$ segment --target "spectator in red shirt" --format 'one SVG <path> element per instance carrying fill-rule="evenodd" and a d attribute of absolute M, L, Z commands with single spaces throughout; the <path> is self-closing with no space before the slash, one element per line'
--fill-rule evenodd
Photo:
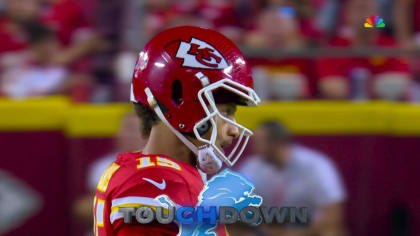
<path fill-rule="evenodd" d="M 39 16 L 41 21 L 55 31 L 60 43 L 62 47 L 69 47 L 78 48 L 82 57 L 77 61 L 71 64 L 71 69 L 80 73 L 89 73 L 92 69 L 91 61 L 89 57 L 85 57 L 92 48 L 87 48 L 83 46 L 88 40 L 98 41 L 98 36 L 95 34 L 81 8 L 75 0 L 40 0 L 42 4 L 42 9 Z M 82 48 L 86 48 L 87 51 L 81 51 Z"/>
<path fill-rule="evenodd" d="M 420 49 L 420 0 L 401 0 L 397 1 L 393 1 L 393 26 L 395 30 L 395 35 L 399 42 L 402 47 L 407 50 Z M 417 86 L 413 86 L 412 100 L 416 101 L 420 101 L 420 57 L 410 57 L 411 62 L 411 66 Z"/>
<path fill-rule="evenodd" d="M 58 43 L 53 32 L 48 28 L 44 26 L 36 24 L 30 24 L 25 27 L 27 36 L 28 48 L 28 56 L 27 60 L 23 61 L 20 66 L 15 66 L 5 69 L 1 76 L 2 79 L 0 85 L 1 93 L 9 97 L 21 98 L 31 96 L 38 96 L 51 94 L 59 92 L 60 88 L 64 83 L 66 77 L 68 76 L 66 68 L 62 65 L 55 63 L 55 59 L 58 53 L 60 53 Z"/>
<path fill-rule="evenodd" d="M 297 58 L 277 59 L 254 59 L 249 60 L 254 67 L 255 76 L 259 78 L 255 79 L 257 89 L 260 95 L 265 99 L 295 99 L 309 97 L 310 93 L 309 81 L 312 77 L 311 61 L 308 59 Z M 285 6 L 269 5 L 261 14 L 257 19 L 256 30 L 252 31 L 246 35 L 245 41 L 248 46 L 254 47 L 267 48 L 274 47 L 288 49 L 295 49 L 299 50 L 305 48 L 307 44 L 305 38 L 302 34 L 296 14 L 295 9 L 290 6 Z"/>
<path fill-rule="evenodd" d="M 346 99 L 352 97 L 356 99 L 364 99 L 370 97 L 375 97 L 394 100 L 406 98 L 411 80 L 411 76 L 408 64 L 404 58 L 377 56 L 373 56 L 367 58 L 353 57 L 344 57 L 336 58 L 328 57 L 319 59 L 318 70 L 320 78 L 319 87 L 320 93 L 324 98 L 335 99 Z M 339 29 L 337 36 L 332 39 L 329 45 L 333 47 L 365 47 L 369 46 L 386 47 L 395 47 L 397 44 L 392 38 L 386 35 L 378 29 L 364 28 L 363 25 L 366 18 L 377 13 L 377 9 L 373 0 L 349 0 L 343 7 L 344 13 L 343 24 Z"/>
<path fill-rule="evenodd" d="M 24 0 L 20 1 L 8 0 L 4 0 L 4 13 L 0 15 L 0 71 L 6 67 L 12 66 L 19 62 L 25 55 L 21 53 L 27 46 L 26 41 L 26 37 L 23 25 L 27 22 L 33 21 L 36 17 L 38 5 L 36 0 Z"/>
<path fill-rule="evenodd" d="M 92 30 L 88 21 L 86 17 L 80 7 L 75 1 L 69 0 L 40 0 L 43 4 L 42 10 L 40 16 L 41 20 L 56 32 L 59 39 L 62 45 L 67 46 L 73 43 L 84 39 L 92 34 Z"/>
<path fill-rule="evenodd" d="M 38 9 L 38 4 L 37 0 L 4 0 L 4 11 L 0 16 L 0 74 L 11 67 L 20 66 L 28 58 L 28 54 L 26 50 L 27 46 L 25 30 L 23 25 L 27 22 L 33 21 L 36 17 Z M 0 75 L 0 83 L 3 79 Z M 0 90 L 0 96 L 4 95 Z"/>
<path fill-rule="evenodd" d="M 244 24 L 241 20 L 240 14 L 238 8 L 239 1 L 223 0 L 201 0 L 197 7 L 197 11 L 200 17 L 204 19 L 214 26 L 213 27 L 236 43 L 242 43 L 244 30 L 243 28 Z"/>
<path fill-rule="evenodd" d="M 70 93 L 73 99 L 77 101 L 87 101 L 91 99 L 89 90 L 91 92 L 90 83 L 94 80 L 92 73 L 94 69 L 93 59 L 91 55 L 92 52 L 99 52 L 111 46 L 101 38 L 93 29 L 87 17 L 78 2 L 74 0 L 39 0 L 42 4 L 42 10 L 39 17 L 42 22 L 54 30 L 62 48 L 64 51 L 58 59 L 60 64 L 66 64 L 74 76 L 71 82 L 80 81 L 80 83 L 73 84 L 74 89 L 71 89 Z"/>
<path fill-rule="evenodd" d="M 29 22 L 35 19 L 39 8 L 37 0 L 23 0 L 19 1 L 9 0 L 4 0 L 4 13 L 0 15 L 0 38 L 2 43 L 0 45 L 0 53 L 8 51 L 19 50 L 25 48 L 25 37 L 22 26 L 25 22 Z"/>
<path fill-rule="evenodd" d="M 170 0 L 147 0 L 145 3 L 146 12 L 145 10 L 144 22 L 143 22 L 146 35 L 146 38 L 149 38 L 161 31 L 168 25 L 172 17 L 177 14 L 176 6 L 174 2 Z"/>
<path fill-rule="evenodd" d="M 77 60 L 84 53 L 97 46 L 91 45 L 96 42 L 90 40 L 76 47 L 62 48 L 60 44 L 55 32 L 46 26 L 35 22 L 30 22 L 23 25 L 26 38 L 27 48 L 27 56 L 18 63 L 12 66 L 6 67 L 0 72 L 0 93 L 6 96 L 18 98 L 36 96 L 43 96 L 51 94 L 66 94 L 71 95 L 73 99 L 87 101 L 89 94 L 90 79 L 74 72 L 69 69 L 68 65 Z"/>
<path fill-rule="evenodd" d="M 420 0 L 400 0 L 393 2 L 393 15 L 394 15 L 392 24 L 393 24 L 395 31 L 396 37 L 399 41 L 401 45 L 408 49 L 411 49 L 416 47 L 420 47 Z"/>

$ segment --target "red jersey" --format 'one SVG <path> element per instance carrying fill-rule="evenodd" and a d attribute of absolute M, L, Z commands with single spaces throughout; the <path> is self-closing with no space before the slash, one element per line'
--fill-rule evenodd
<path fill-rule="evenodd" d="M 105 236 L 160 235 L 177 235 L 179 231 L 178 227 L 175 223 L 167 224 L 152 223 L 148 224 L 139 224 L 134 218 L 132 223 L 124 223 L 123 214 L 117 210 L 122 207 L 137 207 L 146 206 L 152 207 L 162 206 L 153 199 L 162 194 L 166 195 L 178 206 L 196 206 L 198 202 L 198 197 L 204 186 L 204 180 L 197 168 L 187 163 L 175 160 L 170 157 L 161 154 L 149 155 L 145 155 L 139 152 L 131 152 L 118 155 L 117 160 L 109 166 L 102 176 L 98 184 L 96 194 L 94 201 L 94 230 L 95 236 Z M 217 231 L 218 235 L 227 235 L 224 226 L 218 226 Z"/>

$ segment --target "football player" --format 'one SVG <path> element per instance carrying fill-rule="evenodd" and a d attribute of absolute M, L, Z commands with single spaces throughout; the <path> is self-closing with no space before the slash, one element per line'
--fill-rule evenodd
<path fill-rule="evenodd" d="M 234 117 L 237 105 L 257 105 L 260 101 L 253 89 L 253 82 L 248 64 L 239 49 L 226 37 L 215 31 L 198 27 L 184 26 L 163 31 L 151 40 L 140 53 L 133 73 L 131 97 L 136 112 L 143 124 L 142 132 L 149 140 L 142 151 L 119 154 L 116 161 L 104 172 L 98 185 L 94 202 L 95 220 L 94 232 L 97 236 L 130 235 L 177 235 L 181 229 L 176 223 L 162 224 L 155 222 L 148 224 L 134 223 L 124 223 L 124 215 L 118 210 L 123 207 L 160 206 L 154 199 L 158 196 L 165 195 L 177 206 L 196 206 L 199 194 L 203 189 L 207 174 L 213 174 L 219 171 L 223 162 L 230 167 L 237 161 L 244 149 L 252 132 L 236 122 Z M 219 235 L 227 235 L 225 227 L 220 225 L 214 231 Z M 223 150 L 232 144 L 236 141 L 228 154 Z"/>

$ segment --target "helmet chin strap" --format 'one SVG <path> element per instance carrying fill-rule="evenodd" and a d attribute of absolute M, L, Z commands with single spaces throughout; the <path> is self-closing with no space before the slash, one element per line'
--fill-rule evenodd
<path fill-rule="evenodd" d="M 147 96 L 147 100 L 149 104 L 154 110 L 157 115 L 160 119 L 187 147 L 197 156 L 200 169 L 207 174 L 213 174 L 217 172 L 222 166 L 222 161 L 216 154 L 213 149 L 210 145 L 206 145 L 199 147 L 197 147 L 191 142 L 182 134 L 177 130 L 168 122 L 160 108 L 156 100 L 151 92 L 149 88 L 145 88 L 145 92 Z"/>

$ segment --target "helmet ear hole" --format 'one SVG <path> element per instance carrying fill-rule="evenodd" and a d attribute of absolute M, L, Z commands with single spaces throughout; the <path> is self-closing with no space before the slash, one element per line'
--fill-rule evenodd
<path fill-rule="evenodd" d="M 175 80 L 172 85 L 172 100 L 178 105 L 180 105 L 183 101 L 183 97 L 182 85 L 180 81 L 179 80 Z"/>

